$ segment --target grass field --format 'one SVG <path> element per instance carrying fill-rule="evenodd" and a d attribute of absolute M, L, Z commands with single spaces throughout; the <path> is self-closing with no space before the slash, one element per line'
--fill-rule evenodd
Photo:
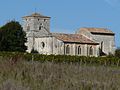
<path fill-rule="evenodd" d="M 0 60 L 0 90 L 120 90 L 120 68 L 118 67 L 106 66 L 102 66 L 82 65 L 75 63 L 62 63 L 46 62 L 48 61 L 41 63 L 43 62 L 35 61 L 27 61 L 20 59 L 15 63 L 13 63 L 9 60 Z"/>

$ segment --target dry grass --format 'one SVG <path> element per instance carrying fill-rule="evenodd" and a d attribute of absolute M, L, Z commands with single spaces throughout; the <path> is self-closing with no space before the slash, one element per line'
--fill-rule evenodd
<path fill-rule="evenodd" d="M 60 63 L 46 62 L 42 63 L 35 61 L 26 61 L 21 59 L 16 62 L 17 63 L 11 64 L 10 60 L 0 60 L 0 90 L 119 90 L 120 88 L 120 71 L 119 67 L 95 66 L 89 66 L 71 63 Z"/>

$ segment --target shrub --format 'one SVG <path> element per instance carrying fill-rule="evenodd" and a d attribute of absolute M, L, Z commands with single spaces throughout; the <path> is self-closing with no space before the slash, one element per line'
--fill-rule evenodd
<path fill-rule="evenodd" d="M 33 50 L 32 53 L 28 53 L 12 52 L 0 52 L 0 58 L 3 58 L 3 60 L 5 59 L 10 60 L 8 59 L 12 60 L 10 59 L 17 61 L 18 58 L 20 58 L 27 61 L 32 61 L 30 60 L 34 61 L 45 62 L 47 61 L 57 63 L 78 63 L 84 65 L 84 64 L 87 65 L 103 65 L 107 66 L 105 65 L 112 66 L 120 66 L 120 58 L 112 56 L 102 57 L 93 57 L 77 56 L 72 56 L 68 55 L 70 56 L 64 55 L 48 55 L 36 54 L 34 54 L 39 52 Z"/>
<path fill-rule="evenodd" d="M 120 58 L 120 48 L 117 48 L 115 52 L 115 56 Z"/>
<path fill-rule="evenodd" d="M 32 53 L 40 53 L 36 50 L 32 49 L 31 52 Z"/>

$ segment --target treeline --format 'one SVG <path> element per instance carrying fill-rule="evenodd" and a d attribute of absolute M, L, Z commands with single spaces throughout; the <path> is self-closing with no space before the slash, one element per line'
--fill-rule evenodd
<path fill-rule="evenodd" d="M 22 26 L 18 23 L 20 22 L 15 21 L 11 21 L 7 23 L 1 27 L 0 28 L 0 51 L 4 51 L 15 52 L 16 51 L 21 52 L 25 52 L 27 48 L 25 45 L 25 43 L 27 39 L 24 37 L 26 36 L 24 30 L 23 32 Z"/>
<path fill-rule="evenodd" d="M 82 65 L 86 64 L 87 65 L 103 65 L 107 66 L 105 65 L 110 66 L 120 66 L 120 58 L 118 57 L 113 56 L 101 57 L 92 57 L 78 56 L 74 56 L 58 55 L 46 55 L 36 54 L 28 53 L 12 52 L 0 52 L 0 56 L 1 60 L 9 60 L 13 63 L 15 63 L 20 60 L 23 59 L 21 60 L 29 61 L 33 61 L 44 62 L 49 61 L 47 62 L 62 63 L 77 63 Z"/>

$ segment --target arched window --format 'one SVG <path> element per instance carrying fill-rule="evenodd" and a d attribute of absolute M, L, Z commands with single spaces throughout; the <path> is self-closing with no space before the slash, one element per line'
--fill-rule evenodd
<path fill-rule="evenodd" d="M 44 19 L 44 23 L 46 20 L 47 19 Z"/>
<path fill-rule="evenodd" d="M 70 48 L 68 44 L 66 47 L 66 54 L 69 54 L 70 52 Z"/>
<path fill-rule="evenodd" d="M 81 55 L 81 47 L 79 45 L 78 50 L 78 55 Z"/>
<path fill-rule="evenodd" d="M 93 55 L 93 47 L 91 46 L 89 50 L 89 55 Z"/>
<path fill-rule="evenodd" d="M 45 43 L 43 42 L 41 42 L 41 44 L 42 50 L 45 46 Z"/>
<path fill-rule="evenodd" d="M 41 30 L 41 26 L 39 26 L 39 30 Z"/>

